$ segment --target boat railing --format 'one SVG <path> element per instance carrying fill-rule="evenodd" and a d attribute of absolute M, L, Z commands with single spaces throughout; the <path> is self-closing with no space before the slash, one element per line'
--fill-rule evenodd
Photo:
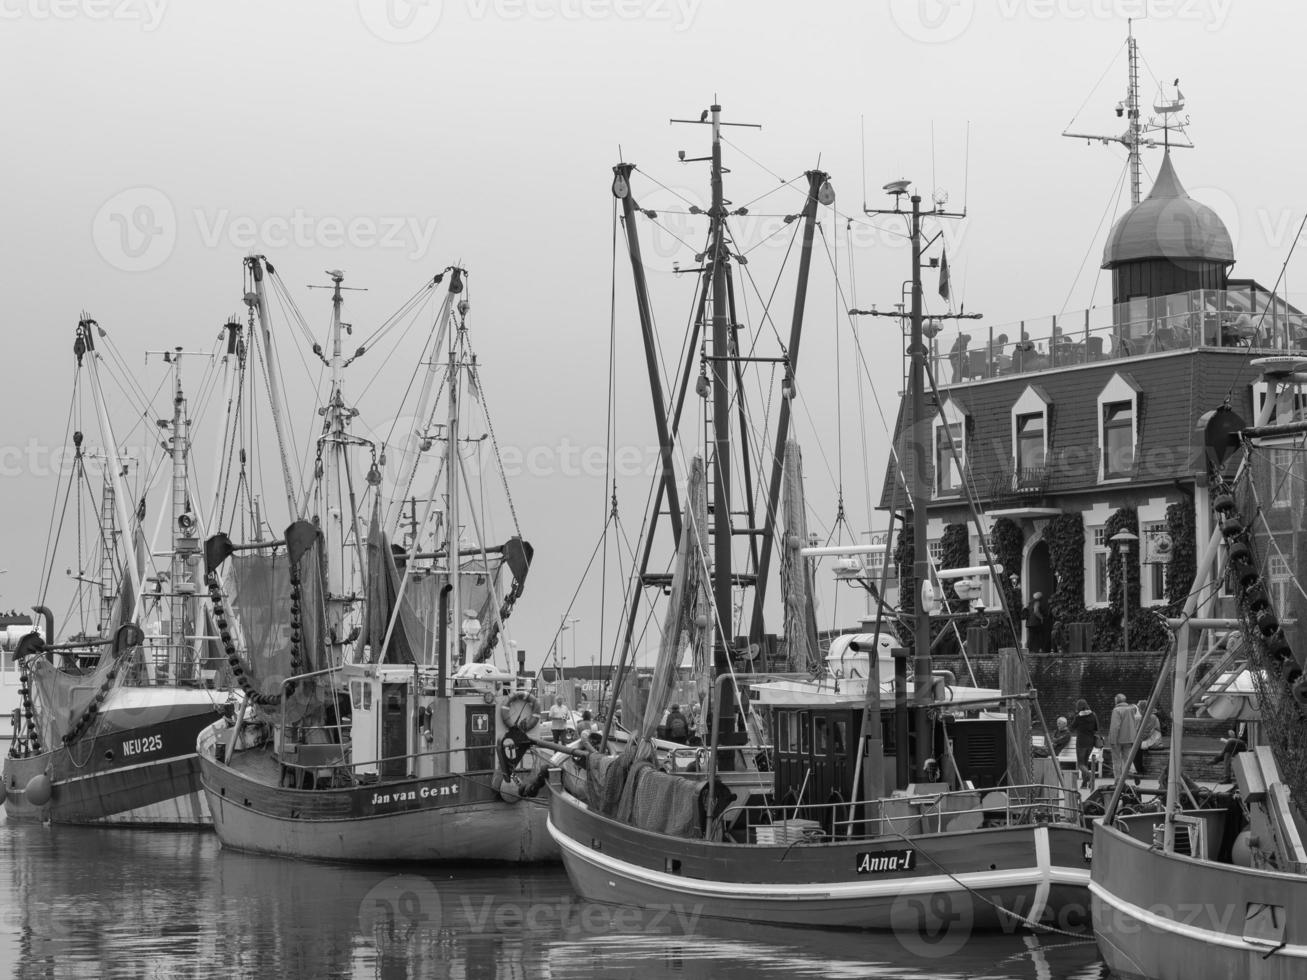
<path fill-rule="evenodd" d="M 903 795 L 851 804 L 839 800 L 820 804 L 731 805 L 719 817 L 724 827 L 732 827 L 735 834 L 747 833 L 749 842 L 783 844 L 811 843 L 911 837 L 915 835 L 1018 825 L 1057 824 L 1083 824 L 1079 795 L 1056 785 L 1028 784 L 982 790 L 972 789 Z"/>

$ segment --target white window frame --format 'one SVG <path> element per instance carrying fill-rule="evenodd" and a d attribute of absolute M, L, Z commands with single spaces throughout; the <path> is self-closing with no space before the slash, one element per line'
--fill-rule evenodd
<path fill-rule="evenodd" d="M 1097 399 L 1097 429 L 1099 450 L 1098 469 L 1098 482 L 1110 484 L 1129 482 L 1133 476 L 1106 476 L 1107 450 L 1105 436 L 1104 416 L 1106 407 L 1119 402 L 1129 402 L 1131 406 L 1131 424 L 1132 468 L 1137 464 L 1140 445 L 1139 402 L 1140 388 L 1128 374 L 1116 373 L 1100 392 Z"/>
<path fill-rule="evenodd" d="M 1166 604 L 1166 577 L 1169 572 L 1169 565 L 1165 564 L 1143 563 L 1144 538 L 1151 533 L 1169 533 L 1169 523 L 1164 521 L 1141 522 L 1140 531 L 1141 541 L 1139 542 L 1140 562 L 1141 605 L 1146 606 Z M 1159 575 L 1160 583 L 1154 583 L 1154 575 Z"/>
<path fill-rule="evenodd" d="M 1273 610 L 1282 621 L 1291 614 L 1292 608 L 1290 589 L 1293 577 L 1290 562 L 1285 556 L 1276 551 L 1271 551 L 1267 560 L 1267 579 Z"/>
<path fill-rule="evenodd" d="M 936 498 L 962 497 L 967 476 L 966 467 L 968 446 L 967 441 L 967 414 L 954 398 L 948 397 L 942 406 L 933 423 L 930 449 L 932 468 L 932 496 Z M 950 458 L 948 465 L 954 467 L 957 478 L 956 487 L 941 491 L 939 445 L 940 431 L 954 425 L 958 426 L 960 446 L 958 452 L 960 459 L 960 467 Z"/>
<path fill-rule="evenodd" d="M 1270 467 L 1270 486 L 1272 490 L 1271 509 L 1288 509 L 1292 507 L 1296 496 L 1295 492 L 1297 476 L 1295 472 L 1299 451 L 1291 448 L 1271 446 L 1268 450 L 1267 460 Z"/>
<path fill-rule="evenodd" d="M 1014 480 L 1019 479 L 1020 465 L 1018 421 L 1022 416 L 1041 415 L 1043 419 L 1043 464 L 1045 468 L 1049 465 L 1050 443 L 1049 407 L 1050 401 L 1046 394 L 1035 386 L 1028 386 L 1013 405 L 1010 414 L 1010 429 Z"/>
<path fill-rule="evenodd" d="M 1109 605 L 1110 593 L 1110 572 L 1111 550 L 1105 534 L 1106 524 L 1085 527 L 1085 536 L 1087 559 L 1085 564 L 1086 572 L 1086 606 L 1090 608 L 1104 608 Z M 1098 594 L 1098 557 L 1103 556 L 1105 572 L 1102 595 Z"/>

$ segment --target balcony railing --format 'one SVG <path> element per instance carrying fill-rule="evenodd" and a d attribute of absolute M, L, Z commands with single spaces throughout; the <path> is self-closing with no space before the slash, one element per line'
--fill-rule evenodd
<path fill-rule="evenodd" d="M 1274 294 L 1259 289 L 1243 288 L 1223 290 L 1198 290 L 984 328 L 939 329 L 928 322 L 932 363 L 938 383 L 948 384 L 1036 372 L 1179 350 L 1231 348 L 1271 352 L 1307 350 L 1307 317 Z"/>
<path fill-rule="evenodd" d="M 1047 466 L 1023 467 L 1016 465 L 1015 461 L 1011 461 L 990 480 L 990 499 L 994 507 L 1028 502 L 1033 498 L 1043 497 L 1047 489 L 1049 472 Z"/>

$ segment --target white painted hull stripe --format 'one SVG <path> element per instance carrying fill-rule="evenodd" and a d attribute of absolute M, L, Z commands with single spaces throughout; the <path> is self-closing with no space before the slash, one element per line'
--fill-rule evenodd
<path fill-rule="evenodd" d="M 1254 943 L 1246 941 L 1242 937 L 1180 922 L 1134 904 L 1112 894 L 1097 882 L 1091 881 L 1089 886 L 1092 895 L 1117 912 L 1123 913 L 1156 930 L 1183 937 L 1194 942 L 1221 946 L 1242 951 L 1265 954 L 1273 950 L 1271 943 Z M 1292 944 L 1273 949 L 1275 955 L 1307 959 L 1307 946 Z M 1294 914 L 1296 910 L 1289 910 L 1289 914 Z"/>
<path fill-rule="evenodd" d="M 551 818 L 547 824 L 549 832 L 562 848 L 583 861 L 607 872 L 654 886 L 673 890 L 683 895 L 768 901 L 818 900 L 851 900 L 894 897 L 958 890 L 962 887 L 987 889 L 1034 886 L 1042 890 L 1045 902 L 1052 883 L 1084 887 L 1090 882 L 1088 869 L 1053 867 L 1045 862 L 1042 868 L 961 873 L 954 876 L 936 875 L 826 884 L 734 882 L 719 882 L 669 874 L 626 862 L 577 843 L 556 828 Z"/>

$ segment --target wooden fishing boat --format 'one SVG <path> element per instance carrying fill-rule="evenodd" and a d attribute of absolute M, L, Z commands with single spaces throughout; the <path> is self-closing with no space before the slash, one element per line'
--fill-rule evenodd
<path fill-rule="evenodd" d="M 37 607 L 46 629 L 20 636 L 14 656 L 21 669 L 22 719 L 4 764 L 3 798 L 8 817 L 61 823 L 163 826 L 207 826 L 211 821 L 200 786 L 195 741 L 200 731 L 222 716 L 229 706 L 205 627 L 208 621 L 198 590 L 199 534 L 196 501 L 201 496 L 189 472 L 192 422 L 182 382 L 182 362 L 193 356 L 176 347 L 163 355 L 172 373 L 170 417 L 158 421 L 171 474 L 167 514 L 168 546 L 159 552 L 146 547 L 141 527 L 147 499 L 132 513 L 125 476 L 130 463 L 115 439 L 99 375 L 104 332 L 94 320 L 83 319 L 78 325 L 74 350 L 95 400 L 105 451 L 102 498 L 96 507 L 101 575 L 98 581 L 82 580 L 99 588 L 97 634 L 88 637 L 86 627 L 70 640 L 55 644 L 53 618 L 45 607 Z M 81 432 L 74 435 L 76 455 L 71 478 L 80 489 L 91 484 Z M 236 352 L 229 336 L 226 349 L 217 353 L 225 371 Z"/>
<path fill-rule="evenodd" d="M 441 442 L 444 450 L 429 493 L 413 500 L 412 527 L 405 545 L 390 544 L 400 511 L 385 512 L 377 446 L 349 431 L 357 410 L 345 404 L 342 386 L 342 273 L 334 272 L 328 365 L 332 370 L 313 486 L 303 495 L 288 487 L 287 504 L 296 517 L 281 540 L 235 543 L 224 532 L 206 541 L 206 581 L 219 633 L 243 697 L 235 716 L 205 729 L 198 741 L 203 784 L 224 847 L 302 858 L 366 862 L 459 861 L 529 862 L 557 857 L 557 848 L 545 830 L 544 770 L 529 733 L 539 725 L 539 711 L 522 675 L 489 663 L 530 567 L 532 548 L 517 534 L 500 547 L 478 543 L 482 519 L 459 508 L 469 484 L 460 425 L 463 395 L 484 404 L 485 396 L 468 339 L 463 269 L 451 267 L 428 285 L 449 281 L 411 390 L 422 392 L 413 416 L 421 421 L 397 482 L 402 500 L 416 478 L 419 455 L 438 441 L 424 430 L 437 407 L 432 393 L 443 388 L 448 406 Z M 349 479 L 349 454 L 361 444 L 373 453 L 367 484 L 372 504 L 361 591 L 354 589 L 348 565 L 365 549 L 352 539 L 368 504 L 348 490 L 350 515 L 335 510 Z M 264 282 L 271 271 L 256 257 L 250 261 L 254 306 L 267 324 Z"/>
<path fill-rule="evenodd" d="M 700 357 L 698 392 L 710 406 L 710 456 L 691 460 L 681 511 L 670 459 L 679 411 L 667 413 L 652 354 L 649 368 L 665 464 L 654 507 L 671 504 L 676 557 L 671 577 L 641 576 L 670 595 L 648 711 L 620 756 L 593 752 L 566 763 L 551 796 L 549 825 L 575 889 L 584 899 L 640 906 L 692 906 L 701 915 L 782 925 L 931 932 L 1085 925 L 1091 836 L 1082 823 L 1078 793 L 1015 776 L 1029 748 L 1025 730 L 1014 722 L 1029 695 L 959 688 L 929 667 L 930 621 L 924 600 L 915 618 L 912 682 L 908 682 L 909 651 L 890 641 L 892 667 L 881 669 L 878 649 L 890 632 L 882 611 L 830 654 L 861 672 L 837 674 L 817 657 L 799 452 L 787 435 L 810 259 L 819 207 L 835 200 L 826 174 L 810 170 L 796 236 L 799 265 L 791 338 L 777 359 L 786 367 L 770 471 L 761 503 L 730 493 L 735 398 L 744 401 L 743 365 L 771 360 L 755 348 L 745 357 L 729 279 L 736 256 L 726 227 L 720 106 L 712 106 L 699 122 L 711 128 L 711 204 L 700 212 L 710 221 L 688 359 L 680 374 L 682 389 Z M 652 737 L 664 693 L 686 648 L 693 663 L 704 666 L 705 750 L 696 772 L 663 772 Z M 749 669 L 761 644 L 763 594 L 774 545 L 781 572 L 789 673 L 785 677 Z M 632 260 L 647 355 L 654 348 L 635 219 L 642 211 L 635 202 L 630 164 L 621 164 L 613 183 Z M 920 290 L 921 198 L 913 196 L 908 218 L 913 240 L 912 389 L 915 419 L 926 420 Z M 757 768 L 765 758 L 770 792 L 743 801 L 723 778 Z M 916 574 L 929 583 L 924 506 L 914 506 Z M 737 591 L 755 589 L 752 621 L 737 616 Z M 914 504 L 920 503 L 920 467 L 910 466 Z M 750 545 L 737 570 L 734 543 L 743 536 Z M 754 485 L 746 451 L 742 484 Z M 735 527 L 732 515 L 745 515 L 747 527 Z"/>
<path fill-rule="evenodd" d="M 1299 604 L 1291 591 L 1268 589 L 1262 555 L 1269 551 L 1293 556 L 1295 534 L 1247 517 L 1255 505 L 1247 483 L 1280 472 L 1263 458 L 1272 447 L 1299 457 L 1307 422 L 1273 418 L 1285 395 L 1297 398 L 1307 362 L 1291 355 L 1258 360 L 1268 391 L 1255 425 L 1247 427 L 1228 405 L 1203 417 L 1215 526 L 1198 562 L 1198 578 L 1181 615 L 1169 622 L 1175 634 L 1170 670 L 1163 671 L 1149 707 L 1156 703 L 1172 675 L 1172 730 L 1169 772 L 1181 772 L 1185 719 L 1200 713 L 1246 724 L 1249 749 L 1230 758 L 1235 787 L 1232 794 L 1191 793 L 1182 779 L 1168 779 L 1165 811 L 1130 813 L 1120 803 L 1120 782 L 1102 821 L 1095 825 L 1091 891 L 1094 929 L 1102 957 L 1115 975 L 1148 980 L 1177 980 L 1198 975 L 1237 976 L 1268 980 L 1302 976 L 1307 969 L 1307 924 L 1297 912 L 1307 901 L 1307 825 L 1301 805 L 1307 786 L 1298 749 L 1307 733 L 1302 712 L 1307 700 L 1300 632 L 1288 619 L 1299 615 Z M 1217 559 L 1221 557 L 1220 577 L 1234 583 L 1237 616 L 1215 616 L 1211 607 Z M 1208 631 L 1241 633 L 1243 644 L 1203 642 Z"/>

